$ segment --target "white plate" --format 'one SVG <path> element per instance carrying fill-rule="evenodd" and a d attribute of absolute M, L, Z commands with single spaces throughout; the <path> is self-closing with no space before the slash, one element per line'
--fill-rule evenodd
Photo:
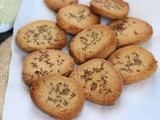
<path fill-rule="evenodd" d="M 7 89 L 4 109 L 3 116 L 3 120 L 50 120 L 54 119 L 45 114 L 34 105 L 30 98 L 28 87 L 23 83 L 21 72 L 22 72 L 22 63 L 27 53 L 17 47 L 15 40 L 16 33 L 21 27 L 33 21 L 42 19 L 55 20 L 55 14 L 47 8 L 43 0 L 23 0 L 20 9 L 18 16 L 14 25 L 14 34 L 12 44 L 12 58 L 10 68 L 10 72 L 9 81 Z M 159 120 L 160 108 L 160 93 L 159 95 L 160 87 L 160 80 L 157 78 L 160 78 L 160 69 L 158 69 L 156 73 L 144 81 L 135 84 L 124 86 L 123 92 L 122 92 L 121 96 L 114 106 L 105 106 L 97 105 L 87 101 L 85 103 L 82 111 L 79 116 L 74 119 L 79 120 Z M 160 13 L 159 15 L 160 7 L 160 0 L 125 0 L 129 2 L 131 8 L 129 16 L 137 17 L 138 18 L 144 20 L 148 22 L 152 25 L 154 30 L 154 34 L 152 38 L 147 42 L 141 45 L 146 48 L 154 54 L 157 60 L 160 60 Z M 80 3 L 84 4 L 89 5 L 90 0 L 80 0 Z M 106 23 L 110 20 L 104 19 L 102 21 L 103 24 L 108 24 Z M 67 52 L 67 47 L 62 50 Z M 70 35 L 67 40 L 70 41 Z"/>

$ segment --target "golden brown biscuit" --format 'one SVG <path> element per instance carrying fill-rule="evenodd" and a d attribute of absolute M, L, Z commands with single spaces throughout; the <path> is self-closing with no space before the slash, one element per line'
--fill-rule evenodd
<path fill-rule="evenodd" d="M 16 39 L 18 46 L 25 50 L 25 51 L 30 52 L 31 52 L 42 49 L 59 49 L 63 48 L 66 44 L 67 40 L 67 37 L 65 31 L 64 31 L 58 27 L 56 23 L 51 21 L 45 20 L 38 20 L 40 21 L 36 21 L 29 24 L 20 29 L 17 34 Z"/>
<path fill-rule="evenodd" d="M 119 74 L 119 73 L 116 72 L 112 64 L 109 62 L 103 59 L 93 59 L 79 66 L 78 66 L 77 70 L 73 71 L 70 76 L 70 78 L 71 78 L 78 82 L 82 85 L 85 90 L 86 98 L 88 100 L 98 104 L 105 105 L 113 105 L 120 95 L 122 90 L 123 82 Z"/>
<path fill-rule="evenodd" d="M 91 25 L 100 23 L 100 18 L 98 16 L 91 12 L 91 11 L 88 6 L 77 4 L 72 4 L 74 5 L 70 5 L 66 6 L 59 10 L 58 14 L 57 15 L 57 22 L 60 27 L 65 30 L 69 33 L 74 34 L 76 34 L 86 28 L 86 27 Z"/>
<path fill-rule="evenodd" d="M 56 12 L 61 8 L 67 5 L 78 3 L 78 0 L 45 0 L 46 5 L 51 9 L 54 11 L 56 11 Z"/>
<path fill-rule="evenodd" d="M 73 71 L 74 63 L 73 59 L 67 54 L 61 51 L 57 50 L 49 49 L 45 49 L 47 50 L 41 50 L 34 52 L 30 53 L 25 59 L 23 63 L 23 68 L 22 75 L 23 73 L 23 78 L 25 82 L 28 86 L 31 86 L 33 82 L 40 78 L 41 77 L 50 74 L 50 75 L 54 75 L 58 73 L 62 75 L 67 76 Z"/>
<path fill-rule="evenodd" d="M 58 75 L 54 76 L 44 76 L 44 77 L 39 79 L 38 81 L 33 84 L 30 90 L 31 97 L 34 103 L 43 111 L 53 117 L 60 120 L 70 120 L 78 115 L 81 110 L 84 103 L 85 97 L 83 88 L 76 82 L 75 81 L 75 80 Z"/>
<path fill-rule="evenodd" d="M 108 27 L 103 25 L 93 25 L 88 27 L 79 33 L 71 40 L 70 45 L 70 52 L 74 59 L 76 63 L 80 64 L 85 62 L 91 59 L 98 58 L 106 58 L 116 49 L 117 45 L 117 39 L 116 39 L 114 31 Z"/>
<path fill-rule="evenodd" d="M 121 19 L 127 16 L 130 9 L 129 6 L 129 4 L 121 0 L 92 0 L 90 4 L 91 6 L 91 10 L 95 13 L 101 16 L 108 18 L 117 19 Z"/>
<path fill-rule="evenodd" d="M 120 72 L 121 75 L 123 79 L 124 84 L 131 84 L 145 79 L 152 75 L 156 71 L 158 66 L 157 67 L 157 62 L 155 58 L 152 53 L 145 49 L 139 46 L 132 45 L 130 46 L 124 47 L 117 50 L 109 56 L 108 60 L 113 63 L 115 69 Z"/>
<path fill-rule="evenodd" d="M 150 24 L 144 21 L 140 20 L 136 18 L 130 17 L 125 18 L 120 20 L 116 20 L 110 23 L 108 26 L 112 28 L 116 33 L 117 38 L 118 42 L 118 47 L 122 47 L 128 45 L 135 44 L 139 44 L 145 42 L 150 39 L 153 33 L 153 32 L 152 28 Z"/>

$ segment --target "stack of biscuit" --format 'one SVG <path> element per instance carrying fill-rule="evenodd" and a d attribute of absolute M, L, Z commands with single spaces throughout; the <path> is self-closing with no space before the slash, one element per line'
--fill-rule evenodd
<path fill-rule="evenodd" d="M 157 69 L 157 62 L 153 54 L 144 48 L 136 45 L 147 41 L 151 38 L 153 31 L 150 24 L 142 20 L 131 17 L 127 17 L 130 9 L 129 4 L 121 0 L 92 0 L 89 6 L 78 4 L 78 0 L 45 0 L 46 5 L 53 11 L 57 12 L 57 22 L 46 20 L 40 20 L 29 24 L 20 29 L 17 34 L 16 39 L 18 46 L 27 52 L 29 52 L 23 63 L 23 68 L 22 73 L 24 81 L 30 88 L 30 94 L 33 101 L 42 111 L 57 119 L 67 120 L 72 119 L 78 115 L 82 109 L 85 99 L 100 105 L 114 105 L 116 101 L 120 96 L 123 88 L 123 84 L 131 84 L 145 79 L 152 75 Z M 70 40 L 69 49 L 70 55 L 60 50 L 67 44 L 67 32 L 75 36 Z M 100 16 L 115 20 L 107 25 L 100 25 Z M 74 71 L 74 64 L 76 63 L 78 66 Z"/>

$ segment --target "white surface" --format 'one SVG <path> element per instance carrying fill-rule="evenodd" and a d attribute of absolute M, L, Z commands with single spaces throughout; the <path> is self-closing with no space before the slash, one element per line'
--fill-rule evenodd
<path fill-rule="evenodd" d="M 42 0 L 23 0 L 19 13 L 14 26 L 14 35 L 12 43 L 12 59 L 10 67 L 10 73 L 8 86 L 7 90 L 3 115 L 3 120 L 50 120 L 54 119 L 45 114 L 34 105 L 31 100 L 29 95 L 28 88 L 23 82 L 21 73 L 22 71 L 22 63 L 26 54 L 24 51 L 17 47 L 15 40 L 15 36 L 19 28 L 20 28 L 28 23 L 33 21 L 42 19 L 55 20 L 54 14 L 46 7 Z M 159 113 L 160 115 L 160 93 L 159 95 L 160 87 L 160 80 L 157 78 L 160 78 L 160 68 L 156 73 L 146 80 L 132 85 L 124 86 L 123 92 L 122 92 L 121 96 L 114 106 L 103 106 L 97 105 L 87 101 L 85 103 L 82 111 L 79 116 L 74 119 L 79 120 L 159 120 L 160 118 Z M 160 48 L 160 17 L 159 13 L 160 9 L 160 0 L 127 0 L 130 4 L 131 10 L 129 16 L 136 17 L 149 22 L 153 27 L 154 31 L 154 35 L 150 41 L 141 45 L 150 50 L 154 54 L 157 60 L 160 60 L 160 52 L 159 54 Z M 84 3 L 89 5 L 89 0 L 80 0 L 80 3 Z M 105 24 L 109 21 L 103 18 L 102 24 Z M 65 47 L 64 51 L 68 50 Z M 160 61 L 158 64 L 160 65 Z"/>

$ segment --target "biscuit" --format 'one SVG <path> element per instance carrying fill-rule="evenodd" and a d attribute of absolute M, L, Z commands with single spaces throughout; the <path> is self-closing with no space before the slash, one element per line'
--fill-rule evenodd
<path fill-rule="evenodd" d="M 76 63 L 80 64 L 85 62 L 91 59 L 98 58 L 105 58 L 108 56 L 116 49 L 117 45 L 117 40 L 114 31 L 108 27 L 103 25 L 93 25 L 88 27 L 79 33 L 71 40 L 69 48 L 70 48 L 70 52 L 74 59 Z"/>
<path fill-rule="evenodd" d="M 31 87 L 30 91 L 31 97 L 34 103 L 43 111 L 53 117 L 59 120 L 70 120 L 78 115 L 81 110 L 85 100 L 85 96 L 83 88 L 74 80 L 69 78 L 58 75 L 54 76 L 44 76 L 44 77 L 39 79 L 39 81 L 35 82 Z"/>
<path fill-rule="evenodd" d="M 47 50 L 41 50 L 30 53 L 25 59 L 23 63 L 23 68 L 22 72 L 24 81 L 28 86 L 31 86 L 32 83 L 41 77 L 49 74 L 50 75 L 54 75 L 58 73 L 64 76 L 68 76 L 73 70 L 74 64 L 74 60 L 67 54 L 61 51 L 57 50 L 49 49 L 45 49 Z"/>
<path fill-rule="evenodd" d="M 90 4 L 91 6 L 91 10 L 95 13 L 99 15 L 107 18 L 116 19 L 121 19 L 127 16 L 129 12 L 130 8 L 129 9 L 129 4 L 121 0 L 92 0 Z"/>
<path fill-rule="evenodd" d="M 67 5 L 78 3 L 78 0 L 45 0 L 46 5 L 52 10 L 56 12 L 61 8 Z"/>
<path fill-rule="evenodd" d="M 145 79 L 152 75 L 157 69 L 157 62 L 155 58 L 152 53 L 147 50 L 146 49 L 139 46 L 132 45 L 130 46 L 124 47 L 117 50 L 109 56 L 108 60 L 113 63 L 114 66 L 117 71 L 119 71 L 123 79 L 123 83 L 126 84 L 131 84 Z"/>
<path fill-rule="evenodd" d="M 91 25 L 100 23 L 100 17 L 99 17 L 93 13 L 91 11 L 88 6 L 77 4 L 72 4 L 74 5 L 69 5 L 64 7 L 60 9 L 57 15 L 57 22 L 60 27 L 65 30 L 69 33 L 74 34 L 76 34 L 86 28 L 86 27 Z"/>
<path fill-rule="evenodd" d="M 78 66 L 77 70 L 73 71 L 70 76 L 70 77 L 78 82 L 82 85 L 85 91 L 86 99 L 97 104 L 104 105 L 113 105 L 115 102 L 119 97 L 121 93 L 123 84 L 123 81 L 120 76 L 118 72 L 116 72 L 112 64 L 109 62 L 103 59 L 93 59 L 79 66 Z"/>
<path fill-rule="evenodd" d="M 31 52 L 42 49 L 59 49 L 63 48 L 66 44 L 67 41 L 67 37 L 65 31 L 61 30 L 57 25 L 56 23 L 51 21 L 45 20 L 38 20 L 40 21 L 36 21 L 29 24 L 20 29 L 16 37 L 16 39 L 18 46 L 25 50 L 25 51 L 30 52 Z"/>
<path fill-rule="evenodd" d="M 136 18 L 130 17 L 126 18 L 120 20 L 116 20 L 112 22 L 107 26 L 111 27 L 116 33 L 116 34 L 118 41 L 118 47 L 121 47 L 134 44 L 139 44 L 145 42 L 150 39 L 153 33 L 153 32 L 152 28 L 150 24 L 144 21 L 140 20 Z"/>

